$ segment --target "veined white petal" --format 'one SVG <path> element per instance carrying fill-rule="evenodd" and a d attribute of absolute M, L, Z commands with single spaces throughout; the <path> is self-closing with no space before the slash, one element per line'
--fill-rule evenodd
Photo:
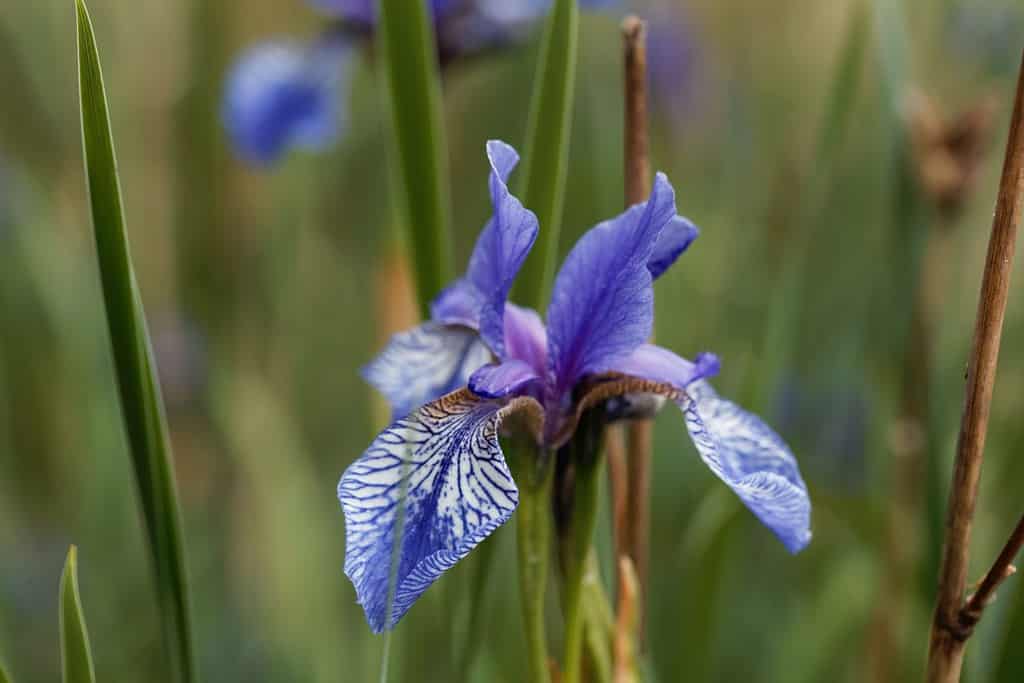
<path fill-rule="evenodd" d="M 367 451 L 345 471 L 337 489 L 346 520 L 346 575 L 350 578 L 372 629 L 376 632 L 391 628 L 437 578 L 510 517 L 518 502 L 518 493 L 498 443 L 498 430 L 503 417 L 530 404 L 540 409 L 532 399 L 517 399 L 509 403 L 483 400 L 464 389 L 445 396 L 396 421 L 376 438 Z"/>

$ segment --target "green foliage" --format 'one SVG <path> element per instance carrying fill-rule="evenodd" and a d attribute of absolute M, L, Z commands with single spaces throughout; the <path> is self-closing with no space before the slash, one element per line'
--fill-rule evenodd
<path fill-rule="evenodd" d="M 452 250 L 450 242 L 450 195 L 437 54 L 427 3 L 398 0 L 379 0 L 379 42 L 384 59 L 391 113 L 397 149 L 397 164 L 404 209 L 403 216 L 409 231 L 411 255 L 420 310 L 424 318 L 429 317 L 428 304 L 452 277 Z"/>
<path fill-rule="evenodd" d="M 77 571 L 77 550 L 75 546 L 70 546 L 60 584 L 60 634 L 62 670 L 64 683 L 95 683 L 95 674 L 88 633 L 85 622 L 79 591 Z M 0 672 L 0 680 L 4 680 Z"/>
<path fill-rule="evenodd" d="M 178 500 L 163 405 L 154 366 L 143 310 L 130 258 L 120 188 L 102 74 L 91 21 L 84 0 L 76 0 L 82 136 L 88 191 L 102 288 L 124 422 L 149 539 L 166 645 L 175 680 L 194 681 L 196 676 L 193 659 L 186 570 Z"/>
<path fill-rule="evenodd" d="M 794 340 L 803 310 L 801 303 L 812 248 L 821 231 L 829 227 L 823 212 L 830 170 L 835 165 L 846 131 L 850 124 L 860 86 L 867 31 L 867 14 L 862 2 L 853 2 L 844 38 L 838 52 L 812 156 L 802 183 L 801 201 L 797 210 L 795 234 L 787 250 L 768 316 L 760 373 L 755 377 L 750 404 L 760 411 L 766 408 L 770 391 L 776 390 L 778 376 L 788 370 L 791 362 L 790 354 L 795 347 Z"/>
<path fill-rule="evenodd" d="M 542 311 L 557 261 L 568 165 L 570 133 L 574 102 L 579 24 L 579 11 L 576 0 L 555 0 L 542 40 L 531 99 L 524 156 L 519 178 L 521 199 L 524 205 L 536 213 L 540 226 L 539 236 L 514 285 L 512 299 Z"/>

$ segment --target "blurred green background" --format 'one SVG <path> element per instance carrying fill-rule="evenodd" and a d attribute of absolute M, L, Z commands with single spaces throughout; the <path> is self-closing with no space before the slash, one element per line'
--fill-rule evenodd
<path fill-rule="evenodd" d="M 674 410 L 657 419 L 646 668 L 651 681 L 914 681 L 922 671 L 966 360 L 1016 68 L 1024 38 L 1024 6 L 1012 0 L 779 0 L 769 3 L 691 0 L 631 5 L 670 32 L 653 58 L 654 165 L 676 184 L 680 210 L 702 227 L 702 237 L 656 288 L 658 342 L 687 356 L 713 349 L 724 361 L 718 389 L 763 414 L 794 447 L 812 493 L 815 541 L 793 558 L 701 465 Z M 200 667 L 210 681 L 365 681 L 377 677 L 385 641 L 370 634 L 342 568 L 345 529 L 334 489 L 341 472 L 368 444 L 385 413 L 357 374 L 401 317 L 388 132 L 371 54 L 356 59 L 347 133 L 326 154 L 294 154 L 272 171 L 246 168 L 229 148 L 218 117 L 225 71 L 245 47 L 266 38 L 315 36 L 325 22 L 300 0 L 180 0 L 91 3 L 107 81 L 133 254 L 168 407 L 184 517 Z M 116 395 L 81 169 L 72 2 L 15 2 L 0 8 L 0 660 L 19 683 L 58 678 L 57 586 L 67 545 L 78 544 L 82 594 L 101 680 L 158 681 L 162 658 L 149 567 Z M 518 682 L 524 675 L 511 524 L 494 535 L 495 560 L 484 586 L 482 630 L 468 634 L 474 555 L 446 575 L 410 612 L 391 642 L 391 680 L 448 681 L 469 661 L 469 680 Z M 459 265 L 488 213 L 483 143 L 492 137 L 521 147 L 536 50 L 535 36 L 519 46 L 448 65 L 443 76 Z M 620 211 L 622 199 L 620 8 L 584 16 L 562 249 L 594 223 Z M 1024 427 L 1016 400 L 1024 388 L 1024 306 L 1018 286 L 1011 292 L 972 553 L 972 575 L 980 578 L 1022 510 Z M 972 682 L 1024 680 L 1024 591 L 1011 579 L 970 643 L 966 676 Z M 956 116 L 975 111 L 962 125 L 979 151 L 970 181 L 940 201 L 928 179 L 941 174 L 944 150 L 957 160 Z M 598 530 L 604 577 L 611 576 L 607 521 Z"/>

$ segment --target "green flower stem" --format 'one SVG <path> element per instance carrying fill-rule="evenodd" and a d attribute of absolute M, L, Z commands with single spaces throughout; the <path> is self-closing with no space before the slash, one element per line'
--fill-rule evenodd
<path fill-rule="evenodd" d="M 529 680 L 533 683 L 549 683 L 549 673 L 544 610 L 551 541 L 550 503 L 554 468 L 554 454 L 541 449 L 521 447 L 512 455 L 518 471 L 516 479 L 520 490 L 520 499 L 517 511 L 517 552 L 522 614 L 527 644 Z"/>
<path fill-rule="evenodd" d="M 581 675 L 584 616 L 581 606 L 587 564 L 596 525 L 599 499 L 602 441 L 604 422 L 598 409 L 584 413 L 573 439 L 567 446 L 570 464 L 574 468 L 568 522 L 561 536 L 559 547 L 563 574 L 563 607 L 565 614 L 565 631 L 563 673 L 562 683 L 579 683 Z"/>
<path fill-rule="evenodd" d="M 574 97 L 578 34 L 579 12 L 576 0 L 556 0 L 545 29 L 531 101 L 521 178 L 520 195 L 525 206 L 536 213 L 541 229 L 540 236 L 524 264 L 513 290 L 513 299 L 541 311 L 553 274 L 557 254 L 567 172 L 570 129 Z"/>
<path fill-rule="evenodd" d="M 565 638 L 563 683 L 578 683 L 580 679 L 584 625 L 581 607 L 586 569 L 586 559 L 590 554 L 599 504 L 599 484 L 598 475 L 601 470 L 599 463 L 595 463 L 578 474 L 573 493 L 574 498 L 572 523 L 565 576 Z"/>
<path fill-rule="evenodd" d="M 452 277 L 452 259 L 449 229 L 450 198 L 437 49 L 426 3 L 403 0 L 378 0 L 380 53 L 384 56 L 391 115 L 397 146 L 398 171 L 404 208 L 403 218 L 408 227 L 416 288 L 421 314 L 429 318 L 429 302 Z"/>
<path fill-rule="evenodd" d="M 613 667 L 610 646 L 615 618 L 601 578 L 599 563 L 595 550 L 592 546 L 587 556 L 582 582 L 582 605 L 587 654 L 592 665 L 592 677 L 596 683 L 611 683 L 613 676 L 612 671 Z"/>

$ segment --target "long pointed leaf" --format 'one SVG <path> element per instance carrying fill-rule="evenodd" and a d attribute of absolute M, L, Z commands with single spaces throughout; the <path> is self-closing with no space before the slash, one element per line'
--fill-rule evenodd
<path fill-rule="evenodd" d="M 449 230 L 450 198 L 437 51 L 427 3 L 404 0 L 379 0 L 379 35 L 386 68 L 390 108 L 397 144 L 399 172 L 404 203 L 404 217 L 411 240 L 410 246 L 421 313 L 427 317 L 429 302 L 452 278 L 451 251 Z"/>
<path fill-rule="evenodd" d="M 69 549 L 60 584 L 60 610 L 59 614 L 62 669 L 64 683 L 95 683 L 95 676 L 88 634 L 84 618 L 79 591 L 77 572 L 77 548 L 72 545 Z M 5 680 L 0 672 L 0 681 Z"/>
<path fill-rule="evenodd" d="M 175 680 L 189 682 L 195 680 L 191 641 L 186 571 L 178 502 L 165 418 L 140 299 L 130 259 L 103 79 L 92 26 L 84 0 L 76 0 L 82 132 L 87 181 L 102 288 L 124 422 L 152 556 L 165 645 Z"/>
<path fill-rule="evenodd" d="M 554 7 L 547 23 L 537 67 L 521 176 L 523 204 L 536 213 L 541 227 L 539 238 L 517 278 L 513 296 L 520 303 L 542 310 L 553 274 L 557 255 L 567 172 L 570 130 L 575 90 L 579 13 L 576 0 L 555 0 Z"/>

